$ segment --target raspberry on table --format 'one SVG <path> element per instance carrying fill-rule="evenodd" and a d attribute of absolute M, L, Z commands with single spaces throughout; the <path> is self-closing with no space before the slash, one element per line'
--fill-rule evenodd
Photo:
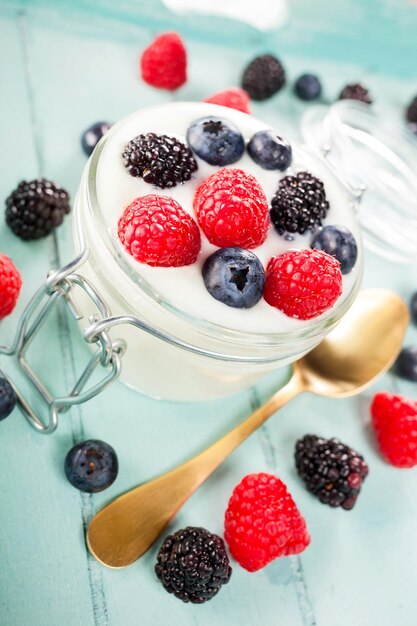
<path fill-rule="evenodd" d="M 280 182 L 277 191 L 271 201 L 270 218 L 277 232 L 281 235 L 297 233 L 302 234 L 322 225 L 322 221 L 326 216 L 330 207 L 327 199 L 323 182 L 305 170 L 296 174 L 283 177 Z"/>
<path fill-rule="evenodd" d="M 200 226 L 211 243 L 220 247 L 240 247 L 250 249 L 255 248 L 265 241 L 269 224 L 267 199 L 260 185 L 254 177 L 240 169 L 224 168 L 213 174 L 202 183 L 196 191 L 194 198 L 194 209 Z"/>
<path fill-rule="evenodd" d="M 379 392 L 374 397 L 370 407 L 372 423 L 379 449 L 381 453 L 389 463 L 398 468 L 410 468 L 417 465 L 417 403 L 400 395 L 392 395 L 386 392 Z"/>
<path fill-rule="evenodd" d="M 171 91 L 175 90 L 182 86 L 187 80 L 187 55 L 184 43 L 179 34 L 174 32 L 168 32 L 157 36 L 154 40 L 143 52 L 140 61 L 140 68 L 142 77 L 145 82 L 154 87 Z"/>
<path fill-rule="evenodd" d="M 9 382 L 5 378 L 1 377 L 0 380 L 0 421 L 8 417 L 15 407 L 17 402 L 17 398 L 15 393 L 12 387 Z"/>
<path fill-rule="evenodd" d="M 264 473 L 246 475 L 235 488 L 229 501 L 225 515 L 225 538 L 232 556 L 242 567 L 251 572 L 259 570 L 278 557 L 301 553 L 310 544 L 310 538 L 305 521 L 298 510 L 286 486 L 280 479 L 273 475 Z"/>
<path fill-rule="evenodd" d="M 220 105 L 240 111 L 244 113 L 251 114 L 249 103 L 250 105 L 250 99 L 248 94 L 244 89 L 232 87 L 222 91 L 217 92 L 203 100 L 205 102 Z"/>
<path fill-rule="evenodd" d="M 232 571 L 223 541 L 219 536 L 199 527 L 186 527 L 166 537 L 158 552 L 155 573 L 165 589 L 179 599 L 186 603 L 201 604 L 210 600 L 217 594 L 223 585 L 229 583 Z"/>
<path fill-rule="evenodd" d="M 17 236 L 24 240 L 32 240 L 45 237 L 63 222 L 64 216 L 70 212 L 69 195 L 61 186 L 44 178 L 28 181 L 21 181 L 17 187 L 6 200 L 6 223 Z"/>
<path fill-rule="evenodd" d="M 3 254 L 0 254 L 0 320 L 10 314 L 14 309 L 20 293 L 22 282 L 21 277 L 19 272 L 10 258 Z"/>
<path fill-rule="evenodd" d="M 285 85 L 286 79 L 285 71 L 280 61 L 272 55 L 266 54 L 257 57 L 250 62 L 244 71 L 242 78 L 242 87 L 249 95 L 253 100 L 264 100 L 269 98 L 280 90 Z"/>
<path fill-rule="evenodd" d="M 200 231 L 194 219 L 173 198 L 151 194 L 136 198 L 125 210 L 118 223 L 118 234 L 121 242 L 129 253 L 138 261 L 151 266 L 170 267 L 177 267 L 191 264 L 195 262 L 200 250 L 201 242 Z"/>
<path fill-rule="evenodd" d="M 319 498 L 320 502 L 335 507 L 341 507 L 346 510 L 351 510 L 355 504 L 363 482 L 369 471 L 368 466 L 361 455 L 335 438 L 329 439 L 322 438 L 315 435 L 306 435 L 297 441 L 295 449 L 295 459 L 297 471 L 309 491 Z"/>
<path fill-rule="evenodd" d="M 316 250 L 303 249 L 303 250 L 291 250 L 271 259 L 267 265 L 264 298 L 268 304 L 277 308 L 290 317 L 304 320 L 311 319 L 320 315 L 332 307 L 342 293 L 342 276 L 339 262 L 333 257 L 322 251 Z"/>
<path fill-rule="evenodd" d="M 417 94 L 411 101 L 408 106 L 406 110 L 406 117 L 407 121 L 411 124 L 417 124 Z"/>
<path fill-rule="evenodd" d="M 368 89 L 358 83 L 353 83 L 345 86 L 342 90 L 339 95 L 339 100 L 347 99 L 351 99 L 360 101 L 366 104 L 372 104 L 373 100 Z"/>
<path fill-rule="evenodd" d="M 162 189 L 175 187 L 178 183 L 183 183 L 189 180 L 198 167 L 189 147 L 176 138 L 154 133 L 140 134 L 133 139 L 125 146 L 122 156 L 124 165 L 130 175 L 134 177 L 140 177 L 146 182 Z"/>

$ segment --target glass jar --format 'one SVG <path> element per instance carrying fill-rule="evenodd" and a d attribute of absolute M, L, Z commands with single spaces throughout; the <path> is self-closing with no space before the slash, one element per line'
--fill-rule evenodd
<path fill-rule="evenodd" d="M 362 252 L 360 242 L 358 259 L 348 286 L 333 308 L 325 314 L 288 332 L 245 332 L 213 323 L 187 313 L 157 292 L 141 273 L 140 268 L 133 270 L 120 252 L 105 220 L 98 200 L 97 185 L 97 171 L 106 143 L 124 121 L 122 120 L 111 129 L 97 147 L 85 168 L 75 205 L 74 236 L 77 248 L 81 251 L 78 271 L 95 287 L 112 311 L 111 320 L 101 324 L 100 329 L 110 329 L 110 335 L 126 340 L 127 350 L 124 356 L 121 378 L 125 383 L 146 394 L 158 398 L 193 401 L 213 399 L 234 393 L 250 386 L 266 373 L 294 361 L 317 345 L 336 324 L 352 304 L 360 285 L 362 274 Z M 174 116 L 191 109 L 195 119 L 208 115 L 222 115 L 235 122 L 245 134 L 266 128 L 266 124 L 242 113 L 233 111 L 202 103 L 174 103 L 159 107 L 160 116 Z M 309 149 L 293 145 L 294 160 L 336 189 L 337 201 L 344 204 L 349 212 L 356 212 L 355 198 L 338 179 L 320 155 Z M 75 302 L 87 320 L 94 311 L 88 299 L 79 294 Z M 86 339 L 91 338 L 98 327 L 87 329 Z"/>
<path fill-rule="evenodd" d="M 329 165 L 358 201 L 364 192 L 364 200 L 358 203 L 358 218 L 362 232 L 364 245 L 374 252 L 396 262 L 413 263 L 417 262 L 417 141 L 410 131 L 385 115 L 381 116 L 374 106 L 351 100 L 342 100 L 330 106 L 319 105 L 309 108 L 302 119 L 301 132 L 304 141 L 312 149 L 324 155 Z"/>

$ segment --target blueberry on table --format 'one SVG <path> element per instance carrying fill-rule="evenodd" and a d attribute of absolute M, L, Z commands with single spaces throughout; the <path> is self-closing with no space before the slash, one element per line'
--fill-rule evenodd
<path fill-rule="evenodd" d="M 187 135 L 187 142 L 196 155 L 211 165 L 224 166 L 234 163 L 239 160 L 243 153 L 245 148 L 243 136 L 237 127 L 232 123 L 221 118 L 215 116 L 202 118 L 196 121 L 188 128 Z"/>
<path fill-rule="evenodd" d="M 290 166 L 292 159 L 292 150 L 290 144 L 284 139 L 271 130 L 264 130 L 256 133 L 252 136 L 247 146 L 247 150 L 254 162 L 264 169 L 269 170 L 275 170 L 284 171 Z"/>
<path fill-rule="evenodd" d="M 231 307 L 238 308 L 251 308 L 262 298 L 265 281 L 265 272 L 260 260 L 253 252 L 237 247 L 220 248 L 207 258 L 203 266 L 203 279 L 208 292 L 216 299 Z"/>
<path fill-rule="evenodd" d="M 417 382 L 417 347 L 404 347 L 401 351 L 394 365 L 394 369 L 398 376 L 405 379 L 415 382 Z"/>
<path fill-rule="evenodd" d="M 412 322 L 417 325 L 417 292 L 415 292 L 412 296 L 410 302 L 410 311 Z"/>
<path fill-rule="evenodd" d="M 90 439 L 77 444 L 70 449 L 66 456 L 64 468 L 67 478 L 72 485 L 81 491 L 89 493 L 94 493 L 102 491 L 111 485 L 117 477 L 118 471 L 118 460 L 114 449 L 108 444 L 100 440 Z"/>
<path fill-rule="evenodd" d="M 101 139 L 111 127 L 111 124 L 107 122 L 102 121 L 95 123 L 86 129 L 83 133 L 81 139 L 81 143 L 83 150 L 87 156 L 90 156 L 98 143 Z"/>
<path fill-rule="evenodd" d="M 322 228 L 313 241 L 312 248 L 324 251 L 337 259 L 340 263 L 342 275 L 350 272 L 356 263 L 358 253 L 356 240 L 350 230 L 342 226 L 329 225 Z"/>
<path fill-rule="evenodd" d="M 321 83 L 319 79 L 316 75 L 307 73 L 300 76 L 296 81 L 294 85 L 294 92 L 299 99 L 306 101 L 311 101 L 319 98 L 321 94 L 322 88 Z"/>
<path fill-rule="evenodd" d="M 0 421 L 6 418 L 12 412 L 16 405 L 17 400 L 16 395 L 13 389 L 8 381 L 4 378 L 0 378 Z"/>

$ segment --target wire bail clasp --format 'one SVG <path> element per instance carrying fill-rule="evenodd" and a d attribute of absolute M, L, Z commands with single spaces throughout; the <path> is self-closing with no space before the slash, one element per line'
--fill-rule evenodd
<path fill-rule="evenodd" d="M 106 328 L 85 339 L 86 343 L 97 346 L 74 386 L 67 395 L 54 397 L 29 365 L 26 358 L 27 351 L 36 335 L 47 320 L 50 314 L 60 302 L 64 303 L 77 321 L 83 318 L 72 298 L 72 291 L 77 288 L 81 289 L 93 303 L 99 312 L 89 318 L 89 324 L 94 325 L 111 316 L 111 311 L 92 284 L 84 277 L 76 273 L 65 274 L 58 272 L 48 275 L 47 279 L 30 300 L 19 321 L 14 340 L 10 347 L 0 346 L 0 355 L 13 358 L 19 370 L 44 401 L 47 409 L 47 418 L 40 419 L 13 381 L 6 375 L 17 396 L 19 406 L 30 425 L 38 432 L 50 435 L 58 426 L 58 414 L 68 411 L 71 406 L 83 403 L 100 393 L 120 376 L 122 364 L 121 360 L 126 348 L 126 342 L 121 339 L 112 340 Z M 88 387 L 87 384 L 98 367 L 104 370 L 105 374 L 100 381 Z"/>

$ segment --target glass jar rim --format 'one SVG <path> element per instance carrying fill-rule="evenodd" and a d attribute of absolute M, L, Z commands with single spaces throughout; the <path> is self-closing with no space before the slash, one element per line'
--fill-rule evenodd
<path fill-rule="evenodd" d="M 100 233 L 100 239 L 118 267 L 140 292 L 162 307 L 166 313 L 191 325 L 198 333 L 210 338 L 231 344 L 240 345 L 250 348 L 271 348 L 295 343 L 318 336 L 335 325 L 350 307 L 355 298 L 360 287 L 363 267 L 362 248 L 359 241 L 356 274 L 356 279 L 349 294 L 329 311 L 307 325 L 295 330 L 274 333 L 266 332 L 251 332 L 232 329 L 190 314 L 163 297 L 153 289 L 151 284 L 128 264 L 116 246 L 100 209 L 97 188 L 97 170 L 100 156 L 108 140 L 117 130 L 119 126 L 135 116 L 137 112 L 124 118 L 110 129 L 102 139 L 89 160 L 85 179 L 87 207 Z M 224 115 L 224 108 L 213 104 L 189 101 L 157 105 L 161 109 L 175 106 L 191 107 L 196 113 L 196 118 L 208 115 Z M 340 182 L 320 155 L 306 146 L 300 146 L 292 142 L 293 149 L 300 154 L 305 153 L 317 160 L 327 169 L 336 182 Z M 242 123 L 247 123 L 247 114 L 233 111 L 233 118 L 242 118 Z M 269 128 L 267 124 L 252 117 L 259 126 L 256 130 Z M 144 112 L 156 109 L 154 107 L 148 107 L 140 110 Z M 101 278 L 106 282 L 106 276 L 101 273 Z M 127 306 L 130 304 L 124 299 Z"/>
<path fill-rule="evenodd" d="M 365 246 L 380 255 L 398 262 L 415 262 L 417 243 L 417 175 L 410 164 L 417 162 L 417 142 L 412 133 L 395 121 L 384 116 L 373 106 L 355 100 L 341 100 L 331 105 L 316 105 L 307 110 L 302 119 L 301 132 L 303 139 L 307 145 L 323 154 L 337 175 L 357 198 L 361 200 L 358 216 L 362 231 Z"/>

